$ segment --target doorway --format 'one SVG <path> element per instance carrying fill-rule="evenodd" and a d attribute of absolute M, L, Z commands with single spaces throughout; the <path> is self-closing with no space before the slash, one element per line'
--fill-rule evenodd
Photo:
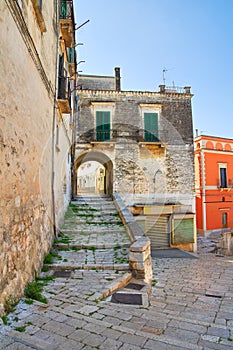
<path fill-rule="evenodd" d="M 222 228 L 227 228 L 228 226 L 228 220 L 227 213 L 222 213 Z"/>
<path fill-rule="evenodd" d="M 79 194 L 81 193 L 102 194 L 112 195 L 113 191 L 113 164 L 110 158 L 106 154 L 99 152 L 92 151 L 81 154 L 76 160 L 75 165 L 76 189 L 74 193 Z"/>
<path fill-rule="evenodd" d="M 88 193 L 97 194 L 106 194 L 106 170 L 104 166 L 100 163 L 95 161 L 88 161 L 86 162 L 81 164 L 77 172 L 77 193 L 80 194 Z"/>

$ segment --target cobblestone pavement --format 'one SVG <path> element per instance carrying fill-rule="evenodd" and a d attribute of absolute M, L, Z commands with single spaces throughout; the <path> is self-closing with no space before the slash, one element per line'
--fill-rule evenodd
<path fill-rule="evenodd" d="M 44 295 L 48 301 L 48 305 L 38 302 L 28 305 L 23 298 L 8 319 L 8 325 L 0 325 L 0 349 L 15 350 L 27 350 L 31 349 L 42 350 L 62 349 L 83 350 L 99 349 L 136 350 L 142 349 L 147 350 L 209 350 L 214 349 L 228 350 L 233 349 L 233 257 L 222 257 L 209 253 L 204 240 L 199 238 L 198 259 L 175 259 L 153 258 L 153 283 L 150 305 L 146 307 L 131 305 L 115 304 L 105 299 L 109 292 L 113 291 L 115 286 L 130 278 L 130 273 L 126 271 L 74 269 L 69 276 L 56 278 L 48 283 L 44 290 Z"/>

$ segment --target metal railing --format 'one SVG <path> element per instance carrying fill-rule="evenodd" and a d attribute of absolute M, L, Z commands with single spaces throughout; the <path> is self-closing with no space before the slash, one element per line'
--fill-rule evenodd
<path fill-rule="evenodd" d="M 185 91 L 183 87 L 173 86 L 165 86 L 165 92 L 171 92 L 180 93 L 184 93 Z"/>
<path fill-rule="evenodd" d="M 145 130 L 132 130 L 134 131 L 124 130 L 113 129 L 98 131 L 99 130 L 94 130 L 92 129 L 85 133 L 81 133 L 79 134 L 77 142 L 90 142 L 95 141 L 99 142 L 110 141 L 114 142 L 122 140 L 130 140 L 134 142 L 147 142 L 162 143 L 161 139 L 158 137 L 163 137 L 162 136 L 159 132 L 159 136 L 157 134 L 155 135 Z"/>
<path fill-rule="evenodd" d="M 68 19 L 73 20 L 73 0 L 60 0 L 60 11 L 59 15 L 60 19 Z"/>
<path fill-rule="evenodd" d="M 233 188 L 233 179 L 229 179 L 224 183 L 222 183 L 218 178 L 217 180 L 217 188 L 222 189 L 229 188 Z"/>

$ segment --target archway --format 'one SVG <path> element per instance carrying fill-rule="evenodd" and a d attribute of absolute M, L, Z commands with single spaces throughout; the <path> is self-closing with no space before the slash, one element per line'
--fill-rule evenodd
<path fill-rule="evenodd" d="M 91 193 L 106 194 L 111 195 L 113 192 L 113 164 L 110 158 L 106 155 L 100 152 L 90 151 L 80 155 L 75 161 L 76 187 L 76 193 Z"/>

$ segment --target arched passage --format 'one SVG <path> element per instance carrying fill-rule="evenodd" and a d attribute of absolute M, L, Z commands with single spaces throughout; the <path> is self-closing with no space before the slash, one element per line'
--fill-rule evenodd
<path fill-rule="evenodd" d="M 75 164 L 75 168 L 76 180 L 78 175 L 78 170 L 84 163 L 91 162 L 97 162 L 99 163 L 105 168 L 104 177 L 103 193 L 110 195 L 113 193 L 113 164 L 111 160 L 106 154 L 99 152 L 93 151 L 89 151 L 91 152 L 86 152 L 82 154 L 76 159 Z M 77 194 L 78 190 L 76 187 L 76 192 Z"/>

